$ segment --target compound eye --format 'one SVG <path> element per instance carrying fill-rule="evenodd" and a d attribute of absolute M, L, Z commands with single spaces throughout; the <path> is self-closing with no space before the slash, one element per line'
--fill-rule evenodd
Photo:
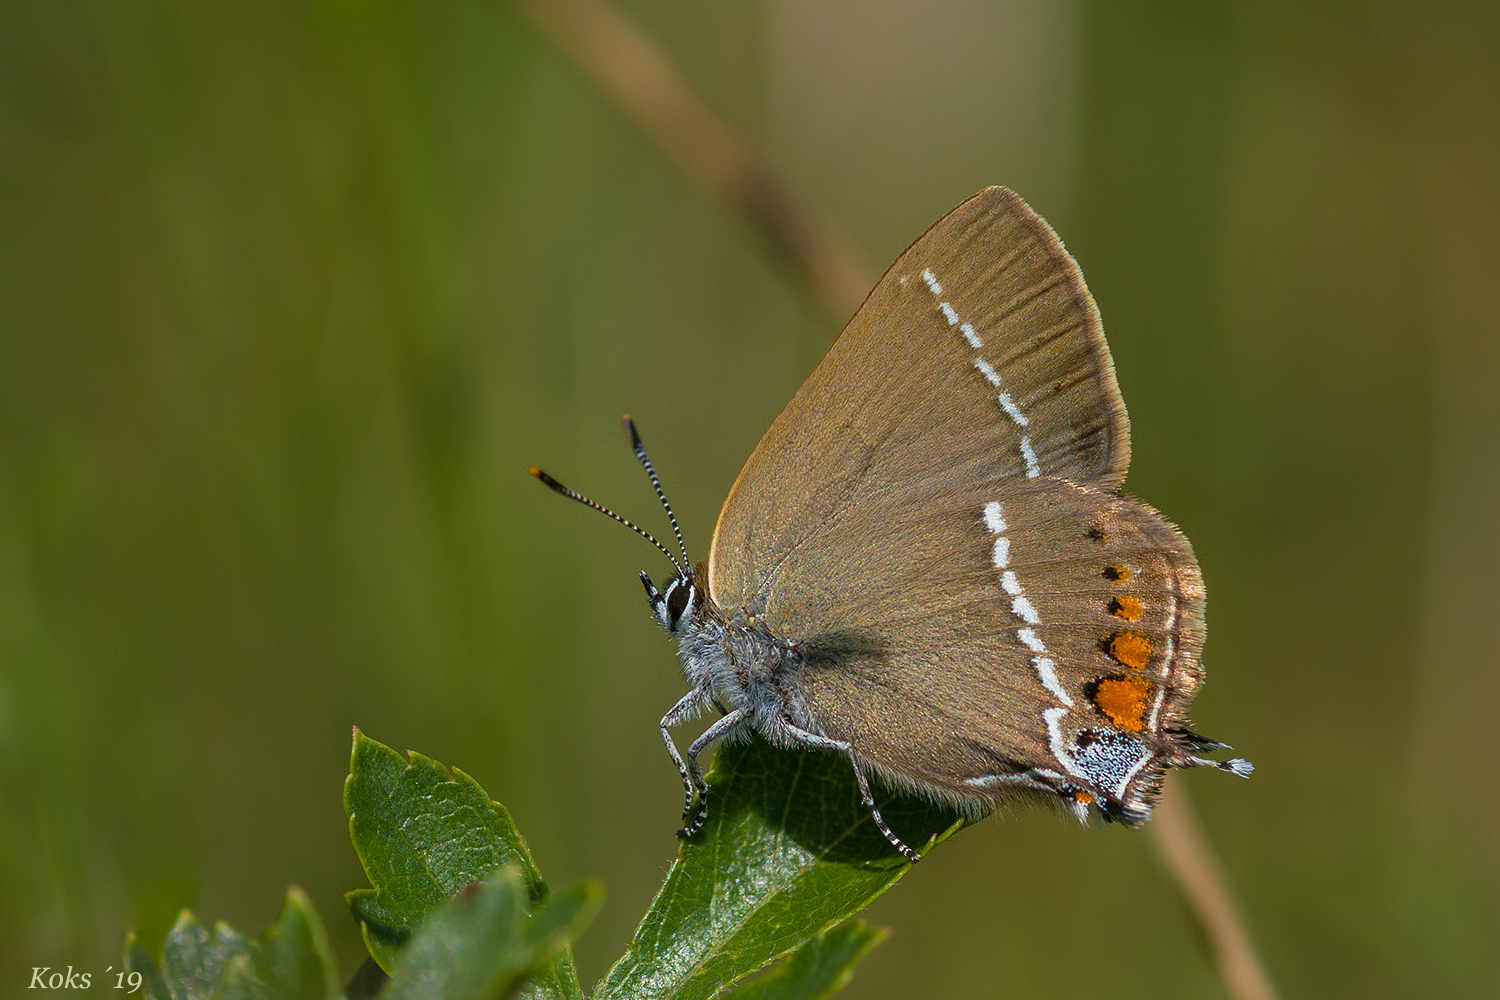
<path fill-rule="evenodd" d="M 672 587 L 666 601 L 669 618 L 674 627 L 691 604 L 694 588 L 690 585 L 683 584 Z"/>

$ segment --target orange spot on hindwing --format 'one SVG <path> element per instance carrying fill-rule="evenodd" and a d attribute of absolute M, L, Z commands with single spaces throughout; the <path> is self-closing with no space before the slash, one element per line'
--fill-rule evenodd
<path fill-rule="evenodd" d="M 1149 663 L 1152 651 L 1151 642 L 1147 636 L 1135 632 L 1117 632 L 1107 642 L 1106 648 L 1109 655 L 1122 664 L 1134 670 L 1141 670 Z"/>
<path fill-rule="evenodd" d="M 1101 713 L 1120 729 L 1136 733 L 1143 728 L 1145 713 L 1153 688 L 1149 682 L 1137 677 L 1110 677 L 1098 681 L 1094 686 L 1092 701 Z"/>
<path fill-rule="evenodd" d="M 1121 564 L 1111 564 L 1104 567 L 1103 574 L 1106 579 L 1117 582 L 1125 582 L 1131 579 L 1133 573 L 1130 568 Z"/>
<path fill-rule="evenodd" d="M 1122 595 L 1111 599 L 1108 606 L 1109 613 L 1114 616 L 1130 622 L 1139 622 L 1143 616 L 1144 610 L 1141 601 L 1134 597 L 1126 595 Z"/>

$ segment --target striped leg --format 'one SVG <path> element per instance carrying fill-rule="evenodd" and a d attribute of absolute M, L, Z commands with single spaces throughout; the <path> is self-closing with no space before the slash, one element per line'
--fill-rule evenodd
<path fill-rule="evenodd" d="M 708 696 L 704 688 L 696 688 L 683 697 L 660 721 L 661 733 L 670 756 L 679 771 L 684 784 L 686 799 L 682 817 L 686 821 L 691 812 L 696 788 L 690 769 L 684 760 L 668 729 L 694 719 L 702 709 Z"/>
<path fill-rule="evenodd" d="M 921 859 L 921 855 L 898 838 L 888 826 L 876 805 L 866 777 L 856 757 L 851 744 L 817 735 L 787 723 L 787 727 L 803 744 L 816 748 L 840 751 L 847 755 L 855 774 L 863 805 L 870 810 L 872 818 L 877 828 L 894 848 L 914 864 Z"/>
<path fill-rule="evenodd" d="M 716 721 L 696 740 L 690 746 L 686 762 L 698 792 L 699 809 L 697 814 L 689 825 L 678 832 L 678 836 L 685 839 L 695 835 L 703 826 L 708 816 L 707 793 L 708 789 L 699 762 L 699 755 L 712 744 L 726 736 L 743 722 L 749 714 L 745 709 L 736 709 Z"/>

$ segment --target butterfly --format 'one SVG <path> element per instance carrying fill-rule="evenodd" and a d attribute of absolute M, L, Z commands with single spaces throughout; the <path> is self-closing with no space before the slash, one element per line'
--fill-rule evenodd
<path fill-rule="evenodd" d="M 689 691 L 661 720 L 661 734 L 686 788 L 683 837 L 692 837 L 708 818 L 707 788 L 698 759 L 713 743 L 754 729 L 777 747 L 821 749 L 848 757 L 865 807 L 890 844 L 913 862 L 921 856 L 889 829 L 871 793 L 870 778 L 979 815 L 1006 799 L 1031 798 L 1059 805 L 1086 824 L 1093 814 L 1137 827 L 1148 819 L 1166 769 L 1209 766 L 1248 776 L 1250 763 L 1202 756 L 1229 747 L 1193 733 L 1186 714 L 1203 681 L 1204 585 L 1191 545 L 1178 529 L 1147 505 L 1120 493 L 1130 459 L 1129 423 L 1098 312 L 1079 269 L 1051 227 L 1013 191 L 991 186 L 947 213 L 896 260 L 749 457 L 720 512 L 706 563 L 693 564 L 639 434 L 626 418 L 634 450 L 671 518 L 682 560 L 644 530 L 532 468 L 549 487 L 624 522 L 664 551 L 677 570 L 661 589 L 640 574 L 654 616 L 676 640 Z M 682 754 L 669 731 L 712 707 L 723 714 Z"/>

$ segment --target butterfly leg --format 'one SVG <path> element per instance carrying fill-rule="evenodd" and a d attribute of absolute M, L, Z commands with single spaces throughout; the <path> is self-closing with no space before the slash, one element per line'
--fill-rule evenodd
<path fill-rule="evenodd" d="M 683 820 L 687 819 L 692 809 L 696 787 L 690 770 L 670 734 L 669 729 L 695 718 L 704 706 L 708 694 L 703 688 L 696 688 L 682 698 L 660 721 L 661 734 L 670 756 L 677 768 L 684 783 L 686 799 L 683 811 Z"/>
<path fill-rule="evenodd" d="M 700 755 L 711 745 L 726 736 L 743 722 L 749 714 L 746 709 L 736 709 L 716 721 L 690 745 L 687 758 L 687 765 L 691 772 L 693 782 L 697 788 L 699 808 L 695 818 L 677 835 L 685 839 L 694 835 L 702 828 L 708 817 L 707 794 L 708 790 L 699 761 Z"/>
<path fill-rule="evenodd" d="M 877 828 L 893 847 L 914 864 L 921 859 L 921 855 L 898 838 L 887 824 L 875 802 L 866 777 L 851 744 L 812 733 L 787 723 L 787 729 L 800 743 L 814 748 L 840 751 L 848 757 L 853 768 L 863 805 L 868 809 Z"/>

